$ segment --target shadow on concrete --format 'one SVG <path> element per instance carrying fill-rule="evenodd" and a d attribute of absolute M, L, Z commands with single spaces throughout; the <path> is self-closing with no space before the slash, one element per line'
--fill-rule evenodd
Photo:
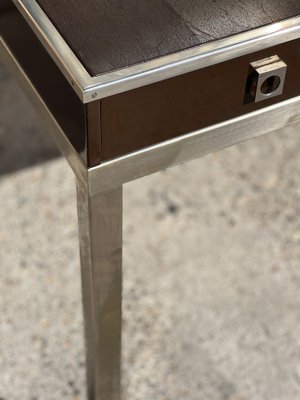
<path fill-rule="evenodd" d="M 60 154 L 54 142 L 43 126 L 41 121 L 32 106 L 8 72 L 0 63 L 0 175 L 11 173 L 60 156 Z"/>

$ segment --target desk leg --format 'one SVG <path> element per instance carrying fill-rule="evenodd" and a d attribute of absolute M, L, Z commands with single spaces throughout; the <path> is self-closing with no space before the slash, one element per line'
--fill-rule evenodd
<path fill-rule="evenodd" d="M 122 186 L 110 192 L 91 196 L 77 185 L 77 193 L 81 263 L 83 300 L 87 361 L 87 372 L 88 400 L 120 400 L 121 394 L 120 384 L 121 380 L 120 374 L 121 364 L 121 328 L 122 306 Z"/>

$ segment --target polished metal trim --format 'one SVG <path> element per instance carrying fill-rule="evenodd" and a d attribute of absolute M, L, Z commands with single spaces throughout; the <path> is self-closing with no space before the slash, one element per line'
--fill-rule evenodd
<path fill-rule="evenodd" d="M 95 77 L 91 77 L 38 4 L 35 0 L 13 0 L 16 5 L 24 16 L 70 83 L 83 102 L 86 103 L 129 90 L 166 79 L 219 63 L 289 41 L 300 38 L 300 16 L 295 17 L 219 40 L 172 54 L 150 61 Z"/>
<path fill-rule="evenodd" d="M 300 96 L 288 100 L 236 118 L 178 137 L 124 156 L 89 169 L 88 177 L 90 193 L 92 194 L 110 190 L 122 184 L 133 180 L 200 157 L 250 139 L 282 128 L 293 123 L 300 122 Z"/>
<path fill-rule="evenodd" d="M 78 183 L 83 189 L 87 190 L 87 178 L 88 172 L 87 167 L 74 148 L 69 140 L 65 135 L 63 131 L 38 93 L 33 85 L 1 36 L 0 39 L 0 59 L 18 82 L 21 87 L 34 106 L 38 113 L 42 117 L 46 127 L 56 143 L 61 152 L 64 156 L 74 172 L 76 176 Z"/>
<path fill-rule="evenodd" d="M 14 3 L 31 27 L 63 74 L 73 87 L 75 91 L 82 101 L 85 102 L 83 94 L 84 90 L 91 78 L 78 59 L 67 44 L 41 8 L 35 0 L 13 0 Z"/>

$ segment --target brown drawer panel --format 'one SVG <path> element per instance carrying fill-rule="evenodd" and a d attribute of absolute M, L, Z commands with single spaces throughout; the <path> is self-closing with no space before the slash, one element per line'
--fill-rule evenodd
<path fill-rule="evenodd" d="M 106 98 L 101 101 L 102 135 L 102 160 L 108 160 L 189 132 L 251 112 L 296 96 L 300 95 L 300 40 L 296 40 L 287 43 L 207 68 Z M 245 89 L 250 63 L 277 54 L 288 66 L 287 75 L 283 94 L 275 98 L 252 104 L 244 104 Z"/>

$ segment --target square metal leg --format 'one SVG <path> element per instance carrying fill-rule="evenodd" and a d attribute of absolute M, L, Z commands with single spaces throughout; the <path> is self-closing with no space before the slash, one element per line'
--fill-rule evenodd
<path fill-rule="evenodd" d="M 91 196 L 88 192 L 77 185 L 80 246 L 85 331 L 87 358 L 87 372 L 88 400 L 120 400 L 121 394 L 121 379 L 120 375 L 121 359 L 121 329 L 122 307 L 122 186 L 112 191 Z"/>

